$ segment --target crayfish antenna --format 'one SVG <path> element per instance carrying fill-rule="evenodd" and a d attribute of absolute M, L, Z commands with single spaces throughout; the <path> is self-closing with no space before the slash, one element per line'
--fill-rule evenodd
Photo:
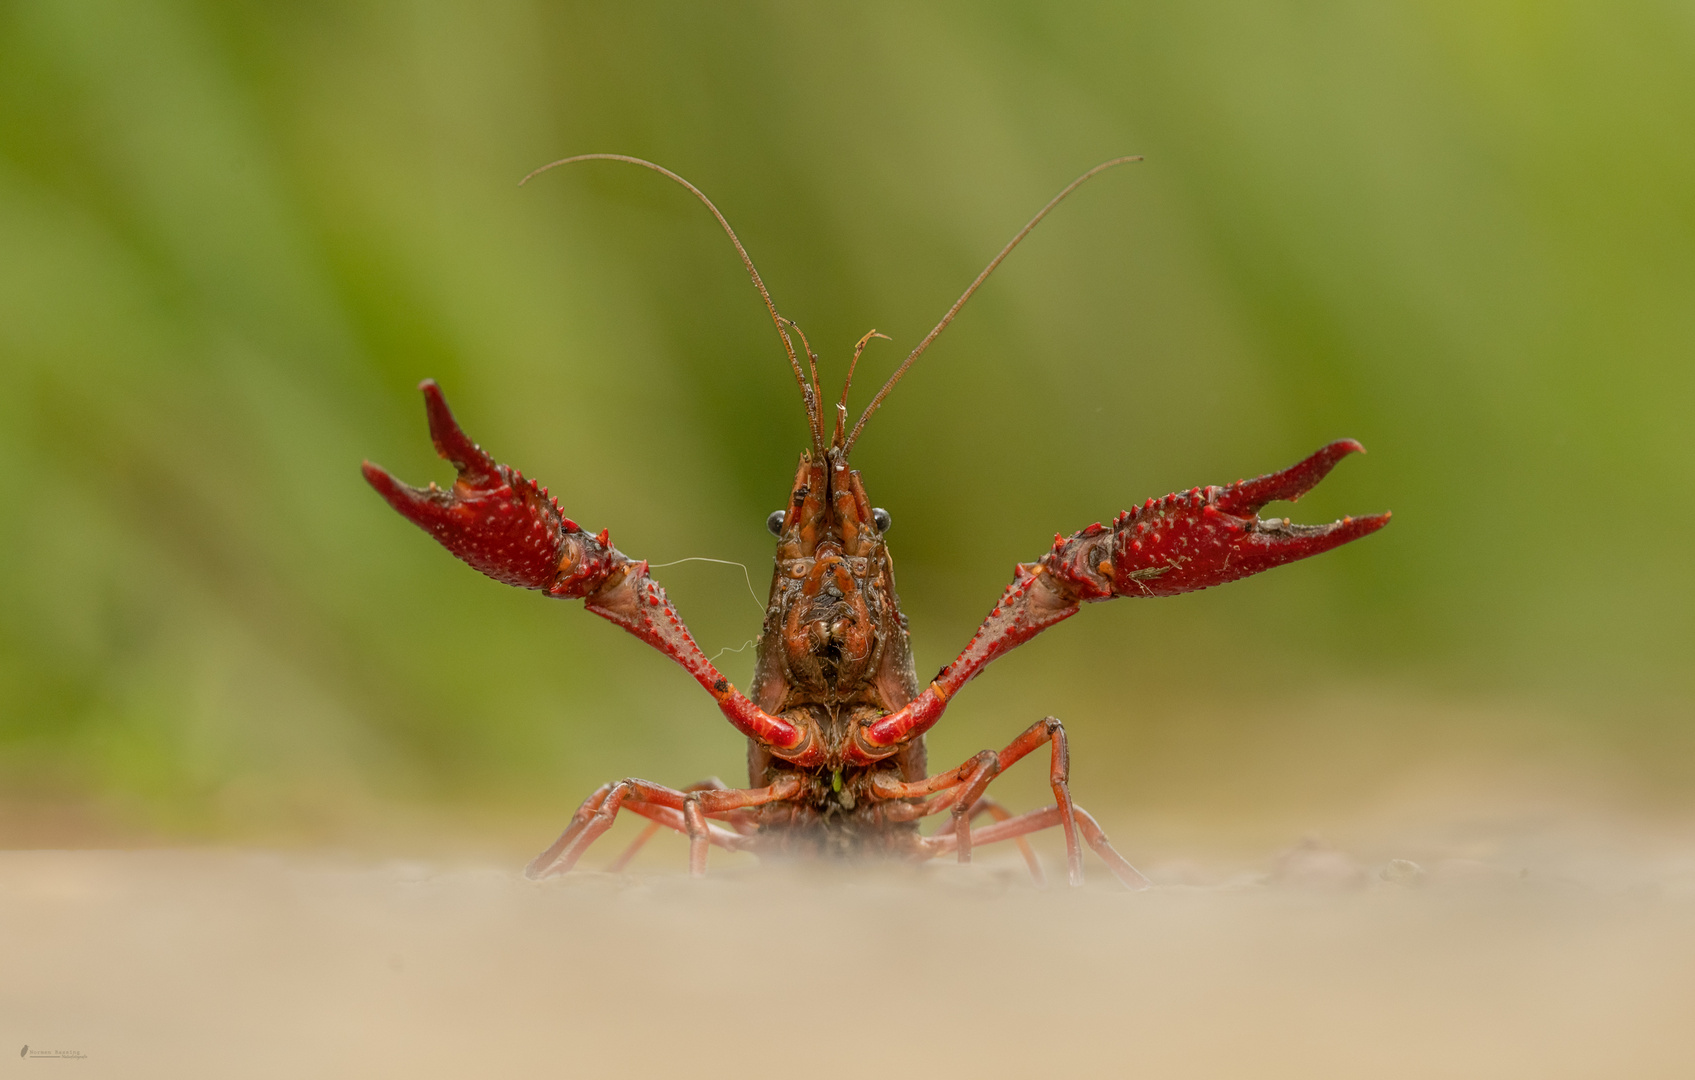
<path fill-rule="evenodd" d="M 801 339 L 802 347 L 808 358 L 812 384 L 804 389 L 807 412 L 814 449 L 822 461 L 824 456 L 818 370 L 818 360 L 803 330 L 791 319 L 781 316 L 781 324 L 793 330 Z"/>
<path fill-rule="evenodd" d="M 519 181 L 520 188 L 538 175 L 564 165 L 596 160 L 615 161 L 634 165 L 651 170 L 682 186 L 704 204 L 721 226 L 735 248 L 770 314 L 802 392 L 815 447 L 822 457 L 821 417 L 815 390 L 808 384 L 795 350 L 783 327 L 783 317 L 778 313 L 771 296 L 748 253 L 723 214 L 703 192 L 683 177 L 653 162 L 628 155 L 604 153 L 590 153 L 560 159 L 534 169 Z"/>
<path fill-rule="evenodd" d="M 847 413 L 847 403 L 855 371 L 862 354 L 870 341 L 874 338 L 885 340 L 893 340 L 873 328 L 859 339 L 855 346 L 849 368 L 837 407 L 837 417 L 832 439 L 832 446 L 845 451 L 844 435 Z"/>
<path fill-rule="evenodd" d="M 1142 155 L 1130 155 L 1112 159 L 1095 166 L 1071 182 L 1047 203 L 1003 248 L 988 264 L 936 325 L 909 355 L 878 392 L 859 419 L 847 439 L 845 449 L 849 452 L 869 419 L 892 389 L 918 358 L 950 323 L 975 292 L 1000 264 L 1049 212 L 1081 185 L 1096 175 L 1119 165 L 1143 160 Z"/>

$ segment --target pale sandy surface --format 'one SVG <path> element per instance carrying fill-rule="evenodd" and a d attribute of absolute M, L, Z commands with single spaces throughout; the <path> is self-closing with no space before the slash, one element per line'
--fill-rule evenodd
<path fill-rule="evenodd" d="M 5 1075 L 107 1077 L 862 1076 L 1015 1077 L 1695 1077 L 1695 861 L 1671 833 L 1625 850 L 1602 836 L 1497 846 L 1491 859 L 1447 858 L 1427 848 L 1417 869 L 1371 854 L 1310 848 L 1223 861 L 1148 866 L 1160 887 L 1137 896 L 1116 890 L 1098 867 L 1085 889 L 1032 890 L 1015 861 L 909 872 L 784 872 L 742 862 L 701 883 L 657 869 L 624 879 L 592 874 L 531 885 L 506 864 L 377 862 L 346 856 L 198 850 L 0 852 L 0 1055 Z M 19 1058 L 23 1044 L 86 1054 L 72 1061 Z"/>

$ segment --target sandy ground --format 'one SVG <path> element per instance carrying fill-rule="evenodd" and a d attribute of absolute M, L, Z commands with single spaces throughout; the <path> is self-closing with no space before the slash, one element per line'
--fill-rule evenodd
<path fill-rule="evenodd" d="M 1158 887 L 1137 895 L 1118 890 L 1097 864 L 1086 888 L 1034 890 L 1015 857 L 915 870 L 726 866 L 699 883 L 661 868 L 622 878 L 589 872 L 534 885 L 509 866 L 378 862 L 346 856 L 214 850 L 0 852 L 0 1036 L 5 1075 L 108 1077 L 408 1077 L 645 1075 L 859 1077 L 882 1074 L 960 1077 L 1695 1077 L 1695 843 L 1619 846 L 1591 837 L 1588 845 L 1499 845 L 1492 859 L 1450 857 L 1425 849 L 1413 863 L 1300 844 L 1256 858 L 1147 866 Z"/>

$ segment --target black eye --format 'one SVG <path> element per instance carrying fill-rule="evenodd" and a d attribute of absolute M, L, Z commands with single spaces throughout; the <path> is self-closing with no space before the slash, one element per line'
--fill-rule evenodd
<path fill-rule="evenodd" d="M 893 523 L 890 515 L 884 508 L 874 508 L 872 514 L 873 519 L 879 533 L 887 532 Z"/>
<path fill-rule="evenodd" d="M 775 536 L 781 536 L 786 515 L 786 511 L 782 510 L 772 512 L 768 517 L 766 524 L 767 529 Z"/>

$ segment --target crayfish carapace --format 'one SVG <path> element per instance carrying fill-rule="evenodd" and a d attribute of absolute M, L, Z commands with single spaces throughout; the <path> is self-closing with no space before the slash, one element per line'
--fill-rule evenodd
<path fill-rule="evenodd" d="M 1263 505 L 1305 494 L 1360 444 L 1337 440 L 1290 468 L 1258 478 L 1167 495 L 1057 541 L 1039 560 L 1017 566 L 1013 581 L 962 653 L 920 688 L 885 541 L 889 515 L 872 504 L 849 458 L 854 442 L 889 391 L 1007 254 L 1060 200 L 1093 175 L 1132 158 L 1104 162 L 1066 187 L 1009 242 L 884 385 L 849 431 L 844 388 L 827 438 L 814 354 L 799 328 L 781 315 L 729 223 L 697 188 L 657 164 L 617 155 L 585 155 L 552 164 L 598 159 L 626 161 L 666 175 L 705 203 L 728 234 L 769 311 L 802 393 L 810 432 L 786 505 L 767 522 L 777 538 L 774 573 L 752 681 L 745 693 L 733 686 L 703 653 L 644 561 L 631 559 L 563 514 L 544 488 L 488 455 L 461 431 L 433 380 L 422 384 L 434 447 L 459 473 L 450 490 L 411 488 L 367 461 L 364 477 L 392 506 L 465 562 L 498 581 L 573 599 L 673 658 L 712 695 L 727 720 L 749 740 L 749 787 L 737 790 L 712 779 L 680 790 L 635 778 L 604 785 L 583 802 L 560 837 L 528 866 L 532 878 L 567 872 L 625 809 L 651 821 L 613 866 L 621 867 L 660 826 L 688 835 L 691 873 L 704 874 L 710 845 L 758 853 L 872 854 L 922 860 L 953 853 L 964 863 L 980 845 L 1015 839 L 1038 881 L 1042 871 L 1024 836 L 1057 825 L 1064 830 L 1070 882 L 1081 883 L 1084 843 L 1130 888 L 1145 888 L 1147 880 L 1111 846 L 1096 820 L 1071 800 L 1066 732 L 1055 717 L 1036 722 L 999 752 L 985 750 L 946 772 L 928 775 L 923 738 L 966 684 L 997 657 L 1078 611 L 1084 601 L 1172 595 L 1218 585 L 1328 550 L 1382 528 L 1389 513 L 1310 527 L 1257 516 Z M 1054 805 L 1014 816 L 984 794 L 996 775 L 1047 744 Z M 940 831 L 921 836 L 922 818 L 950 813 Z M 851 373 L 874 331 L 857 342 Z"/>

